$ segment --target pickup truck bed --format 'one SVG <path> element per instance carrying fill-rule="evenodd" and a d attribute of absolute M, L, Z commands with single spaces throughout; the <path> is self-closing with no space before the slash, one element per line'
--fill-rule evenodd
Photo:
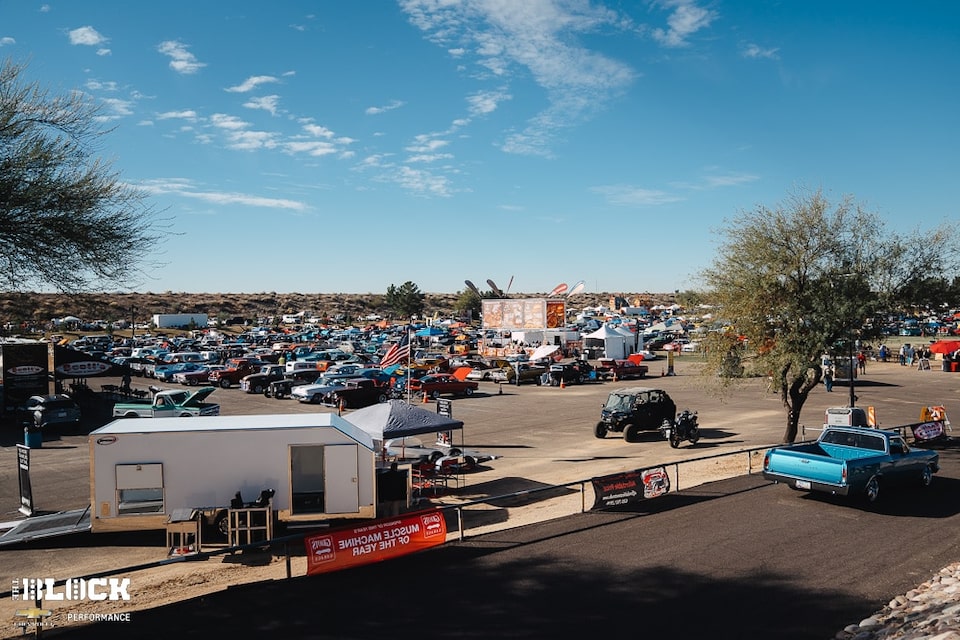
<path fill-rule="evenodd" d="M 936 452 L 910 449 L 898 434 L 869 428 L 854 427 L 826 428 L 816 443 L 808 443 L 774 448 L 765 453 L 763 476 L 770 480 L 786 483 L 794 489 L 825 492 L 841 495 L 863 495 L 870 503 L 876 500 L 881 487 L 896 484 L 926 486 L 932 481 L 932 474 L 939 470 L 939 458 Z"/>

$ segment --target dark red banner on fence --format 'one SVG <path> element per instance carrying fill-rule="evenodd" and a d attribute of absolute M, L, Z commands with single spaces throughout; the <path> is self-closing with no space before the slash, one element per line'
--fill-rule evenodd
<path fill-rule="evenodd" d="M 446 523 L 441 512 L 430 512 L 373 521 L 362 526 L 327 532 L 305 538 L 307 558 L 307 575 L 313 575 L 373 563 L 405 555 L 443 544 L 446 539 Z"/>
<path fill-rule="evenodd" d="M 594 509 L 601 509 L 621 507 L 665 494 L 670 491 L 670 483 L 666 471 L 663 467 L 631 471 L 591 479 L 595 496 Z"/>

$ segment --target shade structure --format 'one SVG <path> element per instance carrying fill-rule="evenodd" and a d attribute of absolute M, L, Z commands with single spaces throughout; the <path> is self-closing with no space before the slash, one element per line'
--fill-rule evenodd
<path fill-rule="evenodd" d="M 463 422 L 394 399 L 387 402 L 373 405 L 353 412 L 343 417 L 350 423 L 368 433 L 376 440 L 387 440 L 425 433 L 448 431 L 463 428 Z"/>
<path fill-rule="evenodd" d="M 932 353 L 945 354 L 953 353 L 960 350 L 960 340 L 940 340 L 931 344 L 929 348 Z"/>

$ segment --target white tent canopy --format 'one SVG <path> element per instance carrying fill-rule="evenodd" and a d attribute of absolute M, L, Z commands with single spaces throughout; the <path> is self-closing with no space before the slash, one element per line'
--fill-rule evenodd
<path fill-rule="evenodd" d="M 598 330 L 584 336 L 584 350 L 596 354 L 595 357 L 603 357 L 621 359 L 626 358 L 628 354 L 632 352 L 635 338 L 632 333 L 628 335 L 612 326 L 604 324 Z"/>

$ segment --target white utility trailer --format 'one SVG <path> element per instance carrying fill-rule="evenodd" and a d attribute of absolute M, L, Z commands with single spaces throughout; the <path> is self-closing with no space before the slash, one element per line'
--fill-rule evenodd
<path fill-rule="evenodd" d="M 376 517 L 376 475 L 377 457 L 371 435 L 332 413 L 308 414 L 192 417 L 176 417 L 163 420 L 120 419 L 92 432 L 89 437 L 92 532 L 152 529 L 163 529 L 171 515 L 189 510 L 203 514 L 209 524 L 220 524 L 239 491 L 244 502 L 251 503 L 264 491 L 273 490 L 272 506 L 279 521 L 291 523 L 324 520 Z"/>

